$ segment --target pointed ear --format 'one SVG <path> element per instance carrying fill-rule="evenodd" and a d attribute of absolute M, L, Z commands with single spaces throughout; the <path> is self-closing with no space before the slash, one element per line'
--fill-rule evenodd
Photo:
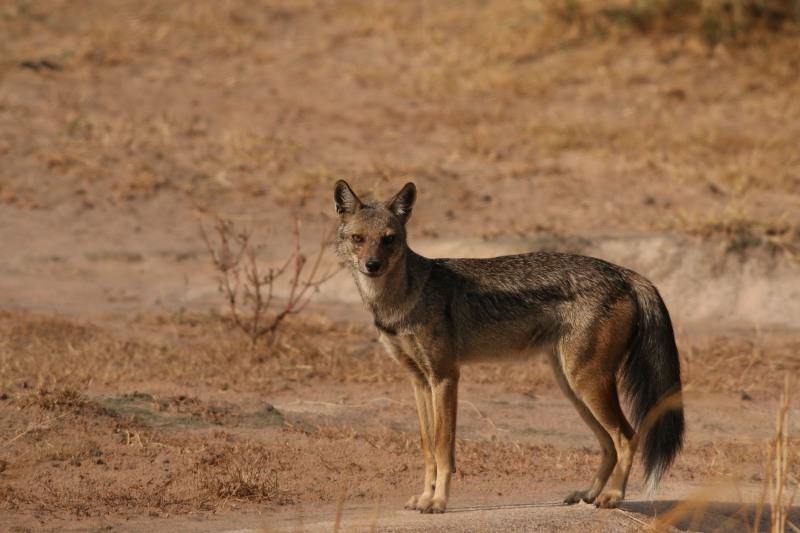
<path fill-rule="evenodd" d="M 336 182 L 334 190 L 334 195 L 336 211 L 340 218 L 351 215 L 360 210 L 363 204 L 349 186 L 343 179 Z"/>
<path fill-rule="evenodd" d="M 416 187 L 414 183 L 409 182 L 387 203 L 387 207 L 397 216 L 398 216 L 403 224 L 407 222 L 411 215 L 413 206 L 416 199 Z"/>

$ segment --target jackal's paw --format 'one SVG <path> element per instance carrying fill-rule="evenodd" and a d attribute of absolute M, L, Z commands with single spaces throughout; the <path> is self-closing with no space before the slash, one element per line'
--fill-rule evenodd
<path fill-rule="evenodd" d="M 432 499 L 432 494 L 426 494 L 424 493 L 420 495 L 414 495 L 408 500 L 404 506 L 404 509 L 411 510 L 418 510 L 422 511 L 425 506 L 429 506 Z"/>
<path fill-rule="evenodd" d="M 575 491 L 566 496 L 563 502 L 564 504 L 571 505 L 581 502 L 591 503 L 596 499 L 587 493 L 589 492 L 584 490 L 585 491 Z"/>
<path fill-rule="evenodd" d="M 594 503 L 596 507 L 606 509 L 611 509 L 619 507 L 620 501 L 622 500 L 622 496 L 619 491 L 613 491 L 613 490 L 601 494 L 598 496 Z"/>
<path fill-rule="evenodd" d="M 418 504 L 418 508 L 420 513 L 427 514 L 437 514 L 444 513 L 446 509 L 446 502 L 439 498 L 432 498 L 425 506 Z"/>

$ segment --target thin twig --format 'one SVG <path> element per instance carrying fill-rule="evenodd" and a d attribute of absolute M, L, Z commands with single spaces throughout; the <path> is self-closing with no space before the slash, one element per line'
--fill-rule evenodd
<path fill-rule="evenodd" d="M 497 427 L 493 421 L 485 415 L 471 402 L 467 400 L 459 400 L 459 403 L 464 403 L 470 406 L 483 421 L 487 423 L 493 428 L 498 431 L 508 432 L 509 430 Z"/>
<path fill-rule="evenodd" d="M 22 437 L 30 432 L 43 426 L 51 422 L 61 418 L 71 413 L 70 412 L 66 412 L 59 415 L 50 418 L 44 421 L 34 425 L 30 427 L 21 433 L 2 444 L 0 448 L 2 448 L 8 445 Z"/>

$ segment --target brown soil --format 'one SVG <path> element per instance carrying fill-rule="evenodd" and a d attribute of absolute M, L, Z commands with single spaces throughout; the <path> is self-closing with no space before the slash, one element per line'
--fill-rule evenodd
<path fill-rule="evenodd" d="M 129 0 L 114 3 L 12 2 L 0 8 L 0 295 L 0 531 L 266 530 L 271 531 L 628 531 L 648 528 L 717 531 L 767 530 L 776 518 L 769 505 L 775 419 L 787 375 L 794 393 L 800 368 L 800 151 L 800 50 L 795 36 L 777 33 L 710 47 L 695 32 L 639 34 L 584 11 L 567 16 L 556 3 L 472 2 L 468 5 L 307 1 L 260 5 L 242 1 L 204 3 Z M 300 220 L 300 245 L 311 258 L 323 246 L 322 272 L 338 263 L 325 239 L 332 225 L 332 184 L 340 176 L 368 195 L 384 198 L 412 179 L 421 192 L 409 228 L 413 248 L 430 256 L 477 256 L 553 248 L 599 256 L 638 270 L 658 284 L 674 318 L 686 378 L 687 446 L 652 503 L 644 498 L 638 465 L 622 510 L 559 505 L 563 495 L 589 481 L 600 455 L 589 431 L 559 392 L 544 361 L 472 366 L 463 372 L 459 411 L 458 468 L 448 513 L 432 517 L 402 511 L 402 504 L 421 484 L 422 465 L 411 389 L 401 371 L 388 361 L 345 272 L 324 283 L 307 308 L 254 348 L 231 322 L 201 230 L 223 218 L 251 232 L 262 268 L 283 263 L 295 247 L 295 220 Z M 790 436 L 783 447 L 788 465 L 784 503 L 798 490 L 800 439 Z M 285 279 L 276 285 L 277 311 L 287 295 Z M 797 433 L 796 393 L 788 427 Z M 796 498 L 788 519 L 800 525 Z"/>

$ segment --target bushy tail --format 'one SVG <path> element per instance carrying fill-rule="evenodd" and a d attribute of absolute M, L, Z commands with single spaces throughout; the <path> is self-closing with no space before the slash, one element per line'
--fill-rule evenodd
<path fill-rule="evenodd" d="M 639 444 L 646 473 L 646 488 L 649 496 L 655 491 L 661 478 L 682 448 L 685 425 L 681 394 L 680 363 L 672 325 L 667 308 L 657 290 L 652 284 L 642 278 L 632 280 L 639 311 L 638 328 L 628 356 L 622 369 L 621 384 L 630 405 L 632 421 L 639 439 Z"/>

